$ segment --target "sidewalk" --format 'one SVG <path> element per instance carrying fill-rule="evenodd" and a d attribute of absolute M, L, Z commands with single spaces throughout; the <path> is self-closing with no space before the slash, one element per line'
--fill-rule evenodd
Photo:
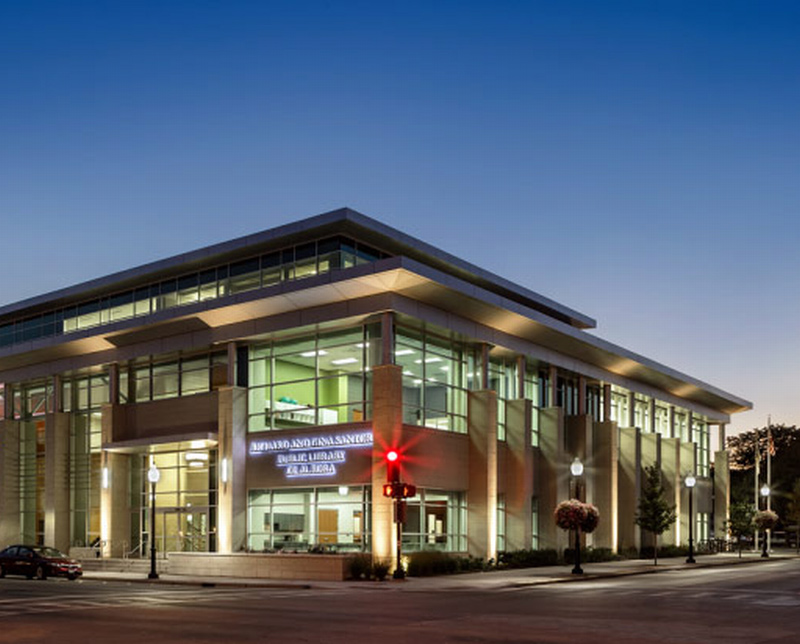
<path fill-rule="evenodd" d="M 652 560 L 628 560 L 609 562 L 582 564 L 584 575 L 571 574 L 572 566 L 568 565 L 426 577 L 401 580 L 388 579 L 384 582 L 344 581 L 339 582 L 221 577 L 202 577 L 162 574 L 157 581 L 148 579 L 146 574 L 135 573 L 88 571 L 83 574 L 85 579 L 96 580 L 218 587 L 307 589 L 314 588 L 335 589 L 350 586 L 366 589 L 400 589 L 412 591 L 442 591 L 506 589 L 557 583 L 565 583 L 636 575 L 661 573 L 704 568 L 764 563 L 777 560 L 800 559 L 793 551 L 775 551 L 767 560 L 752 551 L 743 552 L 741 557 L 736 553 L 725 553 L 695 556 L 696 564 L 687 564 L 683 558 L 660 559 L 658 566 L 654 566 Z"/>

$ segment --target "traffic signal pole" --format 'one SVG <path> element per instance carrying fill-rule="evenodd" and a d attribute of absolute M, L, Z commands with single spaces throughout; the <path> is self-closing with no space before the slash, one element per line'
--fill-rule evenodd
<path fill-rule="evenodd" d="M 405 572 L 402 565 L 402 540 L 403 510 L 404 500 L 397 497 L 394 499 L 395 503 L 396 544 L 396 554 L 397 562 L 395 570 L 393 574 L 394 579 L 405 579 Z"/>

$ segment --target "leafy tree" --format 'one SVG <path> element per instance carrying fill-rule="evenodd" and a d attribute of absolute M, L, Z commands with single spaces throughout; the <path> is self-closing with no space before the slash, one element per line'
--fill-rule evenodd
<path fill-rule="evenodd" d="M 752 504 L 740 501 L 731 504 L 729 511 L 729 520 L 727 524 L 728 531 L 738 544 L 739 557 L 741 558 L 742 548 L 742 539 L 746 537 L 751 536 L 754 532 L 754 522 L 755 510 Z"/>
<path fill-rule="evenodd" d="M 653 534 L 654 540 L 654 566 L 658 561 L 658 536 L 668 529 L 676 520 L 675 506 L 671 506 L 666 500 L 663 485 L 661 471 L 655 464 L 644 468 L 645 478 L 642 493 L 639 501 L 635 523 L 644 530 Z"/>
<path fill-rule="evenodd" d="M 794 522 L 797 530 L 796 539 L 796 545 L 797 551 L 800 555 L 800 479 L 796 479 L 794 483 L 792 491 L 789 495 L 788 504 L 786 510 L 785 516 Z"/>

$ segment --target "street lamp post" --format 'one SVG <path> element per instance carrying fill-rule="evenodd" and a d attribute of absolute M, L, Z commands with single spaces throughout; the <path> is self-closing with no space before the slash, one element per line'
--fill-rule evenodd
<path fill-rule="evenodd" d="M 693 489 L 696 484 L 696 477 L 691 473 L 685 477 L 685 484 L 689 491 L 689 515 L 688 519 L 689 527 L 689 553 L 685 563 L 696 563 L 694 557 L 694 550 L 693 527 L 694 522 L 693 511 Z"/>
<path fill-rule="evenodd" d="M 768 500 L 771 492 L 769 486 L 765 483 L 760 489 L 760 493 L 763 500 L 764 498 L 764 503 L 765 509 L 769 509 L 768 506 Z M 768 531 L 764 529 L 761 558 L 769 558 L 768 547 L 768 540 L 767 535 Z"/>
<path fill-rule="evenodd" d="M 148 577 L 150 579 L 158 579 L 159 577 L 156 568 L 155 522 L 156 496 L 156 485 L 160 478 L 160 472 L 153 462 L 148 471 L 148 479 L 151 485 L 150 539 L 150 571 Z"/>
<path fill-rule="evenodd" d="M 580 478 L 584 471 L 584 466 L 577 456 L 570 466 L 570 472 L 574 480 L 575 488 L 575 498 L 580 501 Z M 571 574 L 584 574 L 581 565 L 581 551 L 580 528 L 576 526 L 575 533 L 575 564 Z"/>

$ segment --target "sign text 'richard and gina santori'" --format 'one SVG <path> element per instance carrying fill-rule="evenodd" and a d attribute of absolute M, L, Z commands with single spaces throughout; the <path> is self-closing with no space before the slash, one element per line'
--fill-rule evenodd
<path fill-rule="evenodd" d="M 373 443 L 373 434 L 371 430 L 359 431 L 269 439 L 255 439 L 250 442 L 249 455 L 275 454 L 275 465 L 283 470 L 286 478 L 317 477 L 327 477 L 337 475 L 337 465 L 345 463 L 348 449 L 371 447 Z"/>

